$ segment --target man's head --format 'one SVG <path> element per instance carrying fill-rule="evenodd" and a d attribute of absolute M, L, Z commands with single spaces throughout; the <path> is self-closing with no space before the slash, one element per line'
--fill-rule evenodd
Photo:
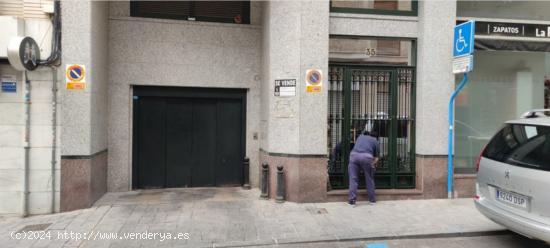
<path fill-rule="evenodd" d="M 370 135 L 370 131 L 368 130 L 370 130 L 368 121 L 365 125 L 365 128 L 363 130 L 363 135 Z"/>
<path fill-rule="evenodd" d="M 379 137 L 378 133 L 375 131 L 371 131 L 369 135 L 378 139 Z"/>
<path fill-rule="evenodd" d="M 375 131 L 368 131 L 366 130 L 362 133 L 365 135 L 367 135 L 378 139 L 378 133 Z"/>

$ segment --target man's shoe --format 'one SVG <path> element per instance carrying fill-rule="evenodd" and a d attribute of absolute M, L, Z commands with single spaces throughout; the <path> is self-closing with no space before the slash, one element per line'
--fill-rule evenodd
<path fill-rule="evenodd" d="M 355 200 L 350 200 L 348 201 L 348 205 L 349 205 L 353 207 L 357 206 L 356 205 L 356 204 Z"/>
<path fill-rule="evenodd" d="M 368 205 L 375 205 L 377 203 L 375 202 L 368 202 Z"/>

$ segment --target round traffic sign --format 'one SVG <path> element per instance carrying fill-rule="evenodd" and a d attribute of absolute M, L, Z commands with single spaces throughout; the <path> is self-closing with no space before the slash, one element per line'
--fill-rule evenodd
<path fill-rule="evenodd" d="M 72 65 L 67 68 L 66 73 L 67 78 L 71 81 L 80 81 L 84 78 L 85 74 L 85 71 L 83 67 L 79 65 Z"/>
<path fill-rule="evenodd" d="M 316 70 L 311 70 L 307 72 L 306 78 L 307 82 L 312 85 L 317 85 L 321 83 L 322 79 L 322 75 L 320 71 Z"/>

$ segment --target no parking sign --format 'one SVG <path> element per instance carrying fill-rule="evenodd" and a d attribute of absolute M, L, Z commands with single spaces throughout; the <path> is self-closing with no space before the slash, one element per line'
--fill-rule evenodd
<path fill-rule="evenodd" d="M 74 64 L 67 64 L 66 67 L 66 89 L 71 90 L 84 90 L 86 87 L 86 79 L 85 81 L 86 74 L 86 70 L 84 65 Z"/>
<path fill-rule="evenodd" d="M 311 93 L 318 93 L 322 91 L 322 79 L 323 81 L 322 75 L 322 71 L 317 69 L 310 69 L 306 71 L 306 92 Z"/>

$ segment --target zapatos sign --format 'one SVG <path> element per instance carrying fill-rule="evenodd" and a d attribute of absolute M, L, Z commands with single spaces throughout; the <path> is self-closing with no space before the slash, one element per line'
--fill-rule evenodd
<path fill-rule="evenodd" d="M 501 36 L 517 37 L 536 38 L 550 38 L 550 25 L 544 24 L 533 24 L 511 23 L 490 22 L 476 21 L 475 30 L 475 35 Z M 457 24 L 465 22 L 466 21 L 457 21 Z"/>

